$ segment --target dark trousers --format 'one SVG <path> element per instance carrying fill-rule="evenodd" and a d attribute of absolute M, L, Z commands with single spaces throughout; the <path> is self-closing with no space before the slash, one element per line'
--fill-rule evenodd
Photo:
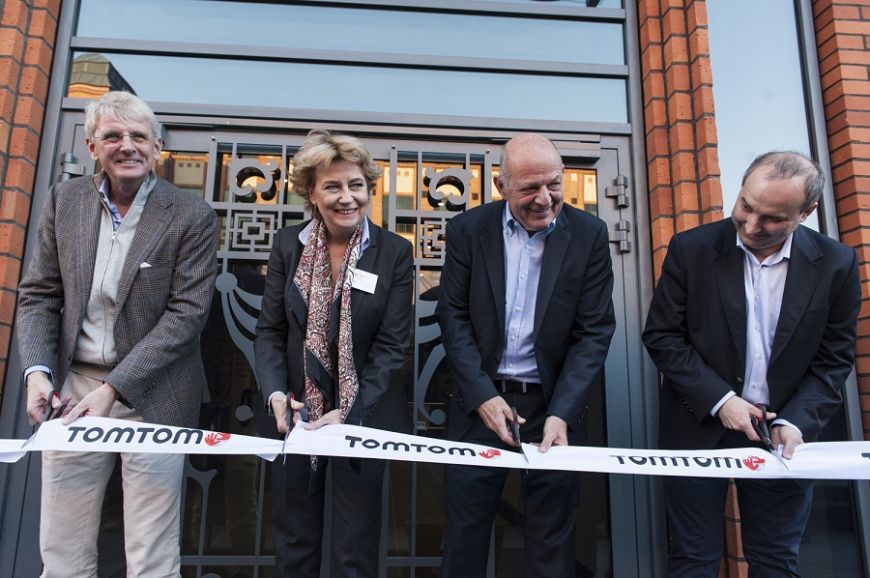
<path fill-rule="evenodd" d="M 572 472 L 550 471 L 522 472 L 522 490 L 525 515 L 524 542 L 524 575 L 528 578 L 558 578 L 574 576 L 574 532 L 579 504 L 579 474 Z M 442 578 L 472 578 L 485 576 L 491 532 L 508 469 L 446 465 L 447 525 L 441 571 Z M 545 410 L 542 392 L 524 394 L 505 394 L 506 401 L 528 420 L 520 432 L 523 442 L 541 442 Z M 478 419 L 460 441 L 485 444 L 502 449 L 508 448 Z"/>
<path fill-rule="evenodd" d="M 311 470 L 308 456 L 288 455 L 286 465 L 279 456 L 272 465 L 272 535 L 275 546 L 277 576 L 288 578 L 319 578 L 323 543 L 325 486 L 327 475 L 331 475 L 332 505 L 330 564 L 329 576 L 339 578 L 377 578 L 381 527 L 382 486 L 385 468 L 385 461 L 319 457 L 317 471 Z"/>
<path fill-rule="evenodd" d="M 807 480 L 757 480 L 735 479 L 741 519 L 741 528 L 744 556 L 748 563 L 750 578 L 797 577 L 800 542 L 811 511 L 812 499 L 812 483 Z M 728 479 L 677 477 L 665 477 L 664 484 L 670 536 L 668 571 L 669 578 L 718 578 L 720 562 L 724 548 L 724 518 L 728 484 Z M 746 446 L 749 442 L 727 434 L 724 447 Z"/>

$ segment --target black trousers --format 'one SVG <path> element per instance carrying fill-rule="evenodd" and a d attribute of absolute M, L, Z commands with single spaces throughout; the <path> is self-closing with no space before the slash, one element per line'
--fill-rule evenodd
<path fill-rule="evenodd" d="M 524 575 L 528 578 L 558 578 L 575 576 L 574 532 L 579 504 L 579 474 L 572 472 L 550 471 L 522 472 L 522 491 L 525 517 L 524 540 Z M 442 578 L 472 578 L 485 576 L 491 531 L 508 470 L 503 468 L 491 468 L 460 466 L 446 466 L 447 525 L 441 571 Z M 542 393 L 538 391 L 525 394 L 504 394 L 507 404 L 517 407 L 518 413 L 528 419 L 521 430 L 522 441 L 529 443 L 541 441 L 546 410 Z M 508 447 L 478 419 L 460 441 L 485 444 L 504 450 Z"/>
<path fill-rule="evenodd" d="M 308 456 L 288 455 L 286 465 L 279 456 L 272 465 L 272 535 L 275 546 L 276 564 L 276 576 L 288 578 L 320 578 L 323 541 L 325 486 L 327 475 L 331 475 L 332 503 L 330 566 L 329 576 L 337 578 L 377 578 L 381 525 L 382 486 L 385 469 L 385 461 L 319 457 L 317 471 L 311 470 Z"/>
<path fill-rule="evenodd" d="M 735 479 L 741 518 L 741 530 L 744 556 L 748 563 L 750 578 L 768 578 L 797 577 L 800 542 L 811 511 L 812 501 L 812 482 L 807 480 L 759 480 Z M 665 477 L 664 485 L 670 537 L 669 542 L 668 578 L 718 578 L 720 562 L 724 549 L 724 518 L 728 484 L 728 479 L 679 477 Z M 729 432 L 720 447 L 737 447 L 751 445 L 742 435 Z"/>

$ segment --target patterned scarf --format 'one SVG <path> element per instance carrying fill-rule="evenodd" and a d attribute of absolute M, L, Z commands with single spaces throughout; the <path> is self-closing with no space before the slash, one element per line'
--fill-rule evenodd
<path fill-rule="evenodd" d="M 351 293 L 353 274 L 360 256 L 363 226 L 361 221 L 352 235 L 340 267 L 339 276 L 333 286 L 329 253 L 326 236 L 326 228 L 321 219 L 316 219 L 308 242 L 305 246 L 294 276 L 294 281 L 307 306 L 307 319 L 304 343 L 305 402 L 311 422 L 318 419 L 333 409 L 327 396 L 331 397 L 336 391 L 342 424 L 344 422 L 357 396 L 359 385 L 353 358 L 351 307 Z M 333 353 L 330 348 L 337 330 L 337 352 Z M 317 468 L 317 457 L 311 456 L 312 470 Z"/>

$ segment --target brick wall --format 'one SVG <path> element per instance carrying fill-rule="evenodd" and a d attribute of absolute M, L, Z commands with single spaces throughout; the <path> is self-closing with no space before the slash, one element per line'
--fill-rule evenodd
<path fill-rule="evenodd" d="M 16 297 L 16 291 L 20 278 L 25 234 L 31 207 L 36 165 L 40 142 L 60 5 L 61 0 L 0 0 L 0 376 L 5 376 Z"/>
<path fill-rule="evenodd" d="M 696 0 L 640 0 L 638 4 L 642 78 L 652 240 L 656 277 L 659 274 L 669 240 L 674 233 L 722 218 L 722 200 L 717 151 L 717 144 L 705 2 Z"/>
<path fill-rule="evenodd" d="M 655 274 L 658 278 L 669 239 L 674 233 L 722 217 L 722 201 L 716 152 L 716 131 L 704 0 L 638 0 L 651 227 Z M 857 364 L 865 438 L 870 440 L 870 0 L 813 0 L 813 5 L 839 229 L 842 241 L 858 250 L 864 302 L 860 320 Z M 740 515 L 731 488 L 726 514 L 727 557 L 723 562 L 721 575 L 733 578 L 747 576 L 740 546 Z"/>
<path fill-rule="evenodd" d="M 646 151 L 648 166 L 649 200 L 655 277 L 659 276 L 669 240 L 674 233 L 723 218 L 722 197 L 717 149 L 717 140 L 707 24 L 706 2 L 699 0 L 639 0 L 638 5 Z M 747 565 L 743 559 L 740 535 L 740 516 L 732 483 L 726 508 L 725 526 L 728 555 L 722 562 L 720 576 L 734 578 L 747 576 Z"/>
<path fill-rule="evenodd" d="M 826 121 L 831 160 L 838 224 L 841 240 L 857 250 L 861 269 L 863 303 L 858 330 L 857 369 L 865 440 L 870 438 L 870 74 L 870 1 L 813 0 L 813 7 Z"/>

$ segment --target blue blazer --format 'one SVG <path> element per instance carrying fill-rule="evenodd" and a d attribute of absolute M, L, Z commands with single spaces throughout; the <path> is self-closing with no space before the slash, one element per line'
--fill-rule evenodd
<path fill-rule="evenodd" d="M 613 278 L 606 225 L 598 218 L 565 204 L 557 217 L 555 227 L 546 240 L 536 298 L 534 329 L 535 354 L 548 413 L 564 419 L 572 430 L 578 431 L 590 392 L 603 366 L 615 326 L 612 298 Z M 499 394 L 493 382 L 505 348 L 505 273 L 503 228 L 502 223 L 505 201 L 500 201 L 477 207 L 451 219 L 447 226 L 447 254 L 442 274 L 437 312 L 447 359 L 456 383 L 450 414 L 450 438 L 459 439 L 477 418 L 476 409 L 485 401 Z"/>

